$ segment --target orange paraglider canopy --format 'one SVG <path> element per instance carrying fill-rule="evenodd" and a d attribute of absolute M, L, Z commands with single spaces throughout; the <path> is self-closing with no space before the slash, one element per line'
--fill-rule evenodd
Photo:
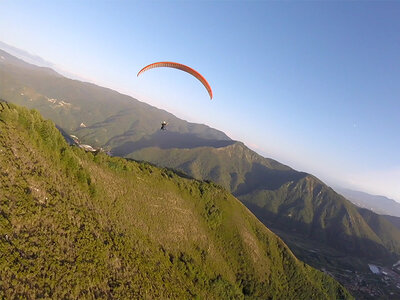
<path fill-rule="evenodd" d="M 142 73 L 150 69 L 162 67 L 166 67 L 178 69 L 186 72 L 190 74 L 199 80 L 207 90 L 211 100 L 213 97 L 212 90 L 208 82 L 207 81 L 200 73 L 193 69 L 185 65 L 173 62 L 157 62 L 149 65 L 148 65 L 140 70 L 137 75 L 138 76 Z"/>

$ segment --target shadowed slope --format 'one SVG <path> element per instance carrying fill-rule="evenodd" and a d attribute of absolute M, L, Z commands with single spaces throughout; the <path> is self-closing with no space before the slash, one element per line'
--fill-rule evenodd
<path fill-rule="evenodd" d="M 134 142 L 126 142 L 120 146 L 114 147 L 112 150 L 112 154 L 116 156 L 125 156 L 131 153 L 139 150 L 144 148 L 153 147 L 157 147 L 163 149 L 169 149 L 173 148 L 188 149 L 199 147 L 208 147 L 219 148 L 234 144 L 236 142 L 231 140 L 226 140 L 206 139 L 196 136 L 192 134 L 175 132 L 157 130 L 154 134 L 146 136 L 139 140 Z M 113 139 L 109 142 L 112 143 Z"/>
<path fill-rule="evenodd" d="M 383 217 L 385 218 L 395 226 L 399 229 L 400 229 L 400 217 L 396 217 L 388 215 L 384 215 Z"/>

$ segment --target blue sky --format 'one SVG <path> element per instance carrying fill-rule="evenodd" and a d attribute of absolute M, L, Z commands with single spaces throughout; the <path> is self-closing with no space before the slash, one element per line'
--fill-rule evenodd
<path fill-rule="evenodd" d="M 261 1 L 137 1 L 6 1 L 0 1 L 0 40 L 14 46 L 38 55 L 62 68 L 94 82 L 134 96 L 139 99 L 169 111 L 186 120 L 203 123 L 224 131 L 231 137 L 242 141 L 262 155 L 276 159 L 297 169 L 312 173 L 332 185 L 339 185 L 400 200 L 400 2 L 362 1 L 271 2 Z M 210 101 L 206 91 L 197 80 L 178 70 L 157 69 L 136 77 L 137 71 L 149 63 L 165 60 L 176 61 L 193 67 L 205 76 L 213 88 L 214 99 Z"/>

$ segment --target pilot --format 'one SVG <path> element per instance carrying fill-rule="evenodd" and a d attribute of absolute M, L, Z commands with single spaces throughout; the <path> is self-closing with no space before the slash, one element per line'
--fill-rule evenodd
<path fill-rule="evenodd" d="M 166 130 L 166 126 L 169 124 L 165 121 L 164 120 L 161 124 L 161 129 L 159 130 Z"/>

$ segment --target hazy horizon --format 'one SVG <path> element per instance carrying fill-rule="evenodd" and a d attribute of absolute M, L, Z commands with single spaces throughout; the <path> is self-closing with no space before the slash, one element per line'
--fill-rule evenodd
<path fill-rule="evenodd" d="M 314 174 L 330 185 L 337 185 L 371 194 L 382 195 L 400 202 L 400 158 L 397 153 L 400 146 L 399 121 L 400 40 L 398 36 L 400 4 L 392 3 L 248 3 L 226 2 L 210 3 L 174 2 L 167 4 L 160 2 L 143 3 L 101 2 L 95 6 L 77 2 L 61 2 L 56 5 L 46 1 L 25 3 L 7 1 L 0 3 L 1 10 L 7 12 L 0 22 L 0 41 L 39 56 L 59 68 L 95 83 L 111 88 L 168 111 L 188 121 L 203 123 L 223 131 L 232 138 L 241 141 L 260 154 L 275 159 L 296 169 Z M 170 60 L 188 64 L 202 73 L 210 83 L 214 92 L 214 100 L 210 101 L 206 92 L 199 83 L 183 73 L 172 70 L 162 70 L 137 78 L 136 72 L 146 64 L 162 60 Z M 61 8 L 65 12 L 62 17 L 56 14 Z"/>

